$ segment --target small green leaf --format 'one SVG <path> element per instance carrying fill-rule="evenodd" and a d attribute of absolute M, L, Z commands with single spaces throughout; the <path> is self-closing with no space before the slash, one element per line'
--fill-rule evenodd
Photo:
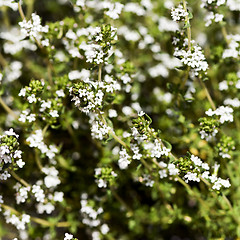
<path fill-rule="evenodd" d="M 190 23 L 188 22 L 187 24 L 186 22 L 183 28 L 184 29 L 191 27 Z"/>
<path fill-rule="evenodd" d="M 142 166 L 142 164 L 139 164 L 136 170 L 138 172 Z"/>
<path fill-rule="evenodd" d="M 171 151 L 172 149 L 172 145 L 168 142 L 165 140 L 161 140 L 164 144 L 166 148 L 170 149 Z"/>
<path fill-rule="evenodd" d="M 188 11 L 188 18 L 191 19 L 193 18 L 193 16 L 192 12 Z"/>

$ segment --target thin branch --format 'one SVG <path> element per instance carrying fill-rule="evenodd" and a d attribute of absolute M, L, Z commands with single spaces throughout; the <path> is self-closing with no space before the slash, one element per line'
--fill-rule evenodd
<path fill-rule="evenodd" d="M 23 11 L 21 4 L 21 1 L 19 1 L 18 4 L 18 10 L 23 21 L 25 18 L 26 18 Z"/>
<path fill-rule="evenodd" d="M 68 222 L 59 222 L 55 224 L 43 219 L 35 217 L 32 217 L 30 216 L 31 221 L 35 222 L 43 226 L 52 227 L 50 226 L 63 227 L 69 227 L 70 225 L 70 223 Z M 22 214 L 13 208 L 5 204 L 0 204 L 0 206 L 6 210 L 12 211 L 10 212 L 14 214 L 16 215 L 20 215 Z"/>
<path fill-rule="evenodd" d="M 221 27 L 221 31 L 223 35 L 224 39 L 228 45 L 229 45 L 231 41 L 228 39 L 228 35 L 227 32 L 226 27 L 222 25 Z"/>
<path fill-rule="evenodd" d="M 0 103 L 6 112 L 10 114 L 15 120 L 18 120 L 18 116 L 14 113 L 12 109 L 10 109 L 2 99 L 0 96 Z"/>
<path fill-rule="evenodd" d="M 216 110 L 216 107 L 208 90 L 204 82 L 200 79 L 199 80 L 199 81 L 204 90 L 205 90 L 206 96 L 209 102 L 210 103 L 213 110 Z"/>
<path fill-rule="evenodd" d="M 14 171 L 10 171 L 10 174 L 19 182 L 26 187 L 30 187 L 30 185 L 23 179 L 17 175 Z"/>
<path fill-rule="evenodd" d="M 37 149 L 34 149 L 35 156 L 35 160 L 38 167 L 41 172 L 43 167 L 41 161 L 38 154 Z"/>
<path fill-rule="evenodd" d="M 102 65 L 99 65 L 98 77 L 98 81 L 101 82 L 102 69 Z"/>
<path fill-rule="evenodd" d="M 185 18 L 185 21 L 187 25 L 187 29 L 188 43 L 188 50 L 191 50 L 191 30 L 190 23 L 188 15 L 188 13 Z M 186 5 L 186 1 L 184 0 L 183 1 L 183 9 L 187 12 L 188 12 L 187 9 Z"/>

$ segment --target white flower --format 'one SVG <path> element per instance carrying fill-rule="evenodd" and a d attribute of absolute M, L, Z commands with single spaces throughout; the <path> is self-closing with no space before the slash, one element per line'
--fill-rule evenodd
<path fill-rule="evenodd" d="M 145 15 L 146 12 L 144 8 L 142 8 L 144 7 L 140 5 L 137 3 L 133 2 L 129 2 L 125 4 L 124 9 L 125 12 L 130 12 L 134 13 L 139 16 L 141 16 Z"/>
<path fill-rule="evenodd" d="M 120 152 L 119 153 L 119 157 L 120 155 L 118 162 L 119 168 L 121 169 L 125 169 L 129 167 L 127 166 L 131 163 L 129 159 L 130 159 L 130 157 L 127 152 L 125 148 L 122 148 Z"/>
<path fill-rule="evenodd" d="M 145 114 L 145 112 L 141 111 L 138 113 L 138 116 L 144 116 Z"/>
<path fill-rule="evenodd" d="M 117 111 L 114 109 L 109 109 L 108 113 L 110 118 L 113 118 L 118 116 Z"/>
<path fill-rule="evenodd" d="M 178 175 L 179 171 L 180 170 L 176 168 L 174 164 L 170 163 L 169 165 L 168 163 L 168 167 L 169 175 Z"/>
<path fill-rule="evenodd" d="M 205 72 L 208 68 L 208 64 L 202 51 L 201 47 L 197 46 L 193 46 L 191 50 L 183 50 L 185 49 L 179 50 L 180 49 L 176 48 L 174 54 L 175 57 L 179 57 L 182 63 L 189 66 L 193 69 L 196 76 L 197 76 L 199 71 L 203 71 Z"/>
<path fill-rule="evenodd" d="M 227 5 L 231 11 L 240 11 L 240 0 L 227 0 Z"/>
<path fill-rule="evenodd" d="M 37 101 L 36 96 L 33 94 L 29 96 L 28 95 L 27 99 L 29 103 L 31 103 L 35 102 L 36 104 Z"/>
<path fill-rule="evenodd" d="M 26 89 L 24 88 L 22 88 L 19 93 L 18 96 L 23 96 L 23 98 L 26 94 Z"/>
<path fill-rule="evenodd" d="M 102 234 L 104 235 L 108 233 L 109 232 L 109 228 L 107 224 L 103 224 L 100 229 Z"/>
<path fill-rule="evenodd" d="M 49 114 L 53 117 L 59 117 L 58 111 L 56 110 L 50 110 Z"/>
<path fill-rule="evenodd" d="M 54 201 L 58 202 L 62 202 L 63 200 L 64 193 L 62 192 L 55 192 L 53 198 Z"/>
<path fill-rule="evenodd" d="M 41 203 L 37 204 L 37 211 L 39 214 L 43 214 L 45 211 L 47 214 L 51 214 L 54 210 L 55 208 L 53 204 L 49 202 L 48 203 L 44 204 L 46 203 Z"/>
<path fill-rule="evenodd" d="M 12 10 L 17 11 L 18 7 L 18 3 L 13 1 L 14 0 L 1 0 L 0 3 L 0 7 L 5 6 L 10 7 Z"/>
<path fill-rule="evenodd" d="M 101 179 L 97 179 L 96 181 L 97 183 L 99 188 L 106 188 L 107 187 L 107 183 L 106 180 Z"/>
<path fill-rule="evenodd" d="M 42 26 L 41 24 L 41 20 L 39 16 L 37 14 L 33 13 L 32 12 L 31 19 L 28 21 L 27 22 L 25 18 L 22 22 L 19 22 L 19 24 L 21 28 L 21 32 L 27 36 L 29 36 L 35 38 L 41 38 L 41 33 L 45 33 L 48 32 L 48 26 Z"/>
<path fill-rule="evenodd" d="M 150 176 L 151 175 L 145 174 L 143 176 L 143 180 L 142 178 L 144 185 L 145 183 L 145 186 L 153 187 L 154 183 L 154 179 L 153 181 Z"/>
<path fill-rule="evenodd" d="M 63 90 L 62 88 L 61 90 L 57 90 L 56 93 L 58 96 L 59 97 L 64 97 L 65 95 L 64 91 Z"/>
<path fill-rule="evenodd" d="M 118 2 L 114 3 L 116 4 L 110 3 L 109 4 L 106 8 L 109 10 L 104 13 L 110 17 L 110 18 L 114 19 L 118 19 L 120 14 L 121 14 L 122 9 L 124 5 Z"/>
<path fill-rule="evenodd" d="M 37 202 L 44 202 L 45 196 L 43 189 L 40 189 L 42 188 L 38 185 L 33 185 L 32 188 L 32 193 L 33 193 L 35 197 Z"/>
<path fill-rule="evenodd" d="M 73 239 L 73 235 L 68 233 L 65 233 L 65 235 L 64 240 L 69 240 Z"/>
<path fill-rule="evenodd" d="M 231 105 L 232 107 L 239 108 L 240 106 L 240 100 L 237 98 L 232 99 L 228 98 L 224 100 L 224 104 L 227 105 Z"/>
<path fill-rule="evenodd" d="M 159 174 L 161 179 L 167 177 L 167 170 L 165 169 L 161 169 L 163 170 L 159 170 Z"/>
<path fill-rule="evenodd" d="M 188 183 L 189 181 L 193 181 L 200 182 L 200 178 L 198 177 L 197 173 L 188 172 L 184 177 L 185 178 L 185 182 Z"/>
<path fill-rule="evenodd" d="M 16 162 L 17 164 L 21 169 L 25 164 L 25 161 L 24 163 L 22 159 L 20 159 Z"/>
<path fill-rule="evenodd" d="M 58 177 L 58 172 L 55 167 L 51 166 L 53 167 L 46 167 L 42 168 L 42 171 L 47 175 L 44 179 L 44 184 L 45 184 L 47 188 L 53 188 L 60 184 L 61 183 L 59 178 Z"/>
<path fill-rule="evenodd" d="M 214 112 L 212 109 L 209 109 L 209 110 L 205 112 L 208 116 L 212 116 L 215 115 L 220 116 L 220 120 L 219 118 L 220 123 L 229 122 L 227 121 L 233 122 L 233 109 L 231 107 L 225 106 L 227 107 L 223 106 L 218 107 Z"/>
<path fill-rule="evenodd" d="M 202 166 L 202 160 L 196 156 L 192 155 L 191 154 L 191 159 L 196 166 Z"/>

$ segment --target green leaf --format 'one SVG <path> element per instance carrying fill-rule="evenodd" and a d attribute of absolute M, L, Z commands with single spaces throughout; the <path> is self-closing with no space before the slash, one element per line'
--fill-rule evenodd
<path fill-rule="evenodd" d="M 167 148 L 171 150 L 172 150 L 172 146 L 169 142 L 165 140 L 161 140 L 165 146 Z"/>
<path fill-rule="evenodd" d="M 186 22 L 183 28 L 184 29 L 191 27 L 190 23 L 188 22 L 187 24 Z"/>
<path fill-rule="evenodd" d="M 67 161 L 64 157 L 60 156 L 56 156 L 58 157 L 56 158 L 61 167 L 68 170 L 73 172 L 77 170 L 76 167 L 70 165 L 69 161 Z"/>
<path fill-rule="evenodd" d="M 142 166 L 142 164 L 139 164 L 136 170 L 138 172 Z"/>
<path fill-rule="evenodd" d="M 192 12 L 188 11 L 188 16 L 189 20 L 193 18 L 193 16 Z"/>

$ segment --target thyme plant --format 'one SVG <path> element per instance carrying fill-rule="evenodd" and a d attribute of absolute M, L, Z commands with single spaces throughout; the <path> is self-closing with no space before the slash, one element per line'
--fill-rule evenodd
<path fill-rule="evenodd" d="M 35 239 L 51 240 L 104 239 L 112 240 L 149 239 L 240 239 L 240 156 L 239 152 L 240 134 L 239 110 L 240 104 L 240 0 L 181 0 L 166 0 L 162 1 L 140 0 L 131 1 L 99 0 L 0 0 L 0 239 L 22 240 Z"/>

